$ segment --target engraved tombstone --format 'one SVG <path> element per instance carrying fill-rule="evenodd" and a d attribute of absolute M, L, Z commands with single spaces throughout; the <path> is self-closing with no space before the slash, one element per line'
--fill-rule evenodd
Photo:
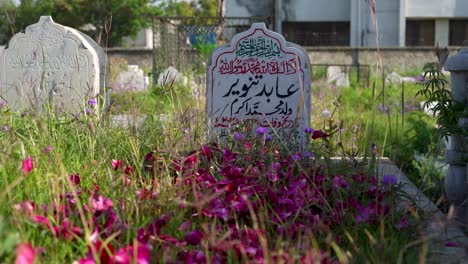
<path fill-rule="evenodd" d="M 7 47 L 0 55 L 0 97 L 14 110 L 30 109 L 39 113 L 43 111 L 44 105 L 48 102 L 57 111 L 62 111 L 76 113 L 82 111 L 88 99 L 94 97 L 103 90 L 103 81 L 100 77 L 106 66 L 99 63 L 104 59 L 102 50 L 96 50 L 97 44 L 81 32 L 55 23 L 50 16 L 42 16 L 38 23 L 28 26 L 23 33 L 14 34 Z"/>
<path fill-rule="evenodd" d="M 214 51 L 210 59 L 207 70 L 207 83 L 206 110 L 208 118 L 207 124 L 209 137 L 225 137 L 235 127 L 247 120 L 256 128 L 261 127 L 267 128 L 273 138 L 277 134 L 288 146 L 299 147 L 305 145 L 306 139 L 303 129 L 310 125 L 310 63 L 307 54 L 300 46 L 285 41 L 283 36 L 267 29 L 264 23 L 254 23 L 249 30 L 235 35 L 229 44 L 219 47 Z"/>

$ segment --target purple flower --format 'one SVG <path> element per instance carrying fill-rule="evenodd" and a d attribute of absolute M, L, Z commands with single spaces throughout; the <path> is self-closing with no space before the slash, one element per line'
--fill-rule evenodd
<path fill-rule="evenodd" d="M 303 129 L 304 132 L 310 134 L 312 134 L 314 131 L 315 130 L 309 127 L 307 127 Z"/>
<path fill-rule="evenodd" d="M 340 176 L 335 176 L 333 179 L 333 185 L 334 189 L 345 188 L 347 188 L 349 185 L 349 183 L 345 180 L 343 176 L 339 175 Z"/>
<path fill-rule="evenodd" d="M 268 134 L 265 134 L 265 141 L 271 141 L 272 140 L 272 136 Z"/>
<path fill-rule="evenodd" d="M 405 216 L 404 216 L 400 219 L 399 223 L 398 223 L 395 225 L 396 229 L 400 230 L 404 228 L 408 227 L 408 222 Z"/>
<path fill-rule="evenodd" d="M 387 174 L 382 177 L 382 183 L 386 185 L 394 185 L 398 184 L 398 177 L 395 175 L 391 174 Z"/>
<path fill-rule="evenodd" d="M 92 98 L 88 100 L 88 105 L 91 106 L 95 106 L 97 103 L 97 99 L 96 98 Z"/>
<path fill-rule="evenodd" d="M 241 140 L 245 137 L 244 136 L 241 132 L 236 132 L 233 134 L 233 138 L 236 140 Z"/>
<path fill-rule="evenodd" d="M 48 146 L 44 148 L 43 151 L 44 153 L 48 153 L 53 150 L 53 146 Z"/>
<path fill-rule="evenodd" d="M 300 154 L 295 154 L 291 156 L 291 159 L 294 160 L 300 160 L 301 158 L 301 154 L 299 153 Z"/>
<path fill-rule="evenodd" d="M 306 150 L 305 155 L 310 158 L 314 158 L 316 156 L 314 154 L 308 151 L 307 152 Z"/>
<path fill-rule="evenodd" d="M 3 131 L 6 132 L 10 130 L 10 127 L 5 125 L 4 127 L 3 125 Z"/>
<path fill-rule="evenodd" d="M 93 112 L 93 110 L 89 108 L 87 108 L 86 111 L 87 114 L 92 114 Z"/>
<path fill-rule="evenodd" d="M 383 113 L 388 114 L 390 112 L 390 108 L 386 105 L 384 104 L 380 104 L 379 106 L 378 104 L 378 109 Z"/>
<path fill-rule="evenodd" d="M 266 134 L 268 132 L 268 128 L 264 127 L 260 127 L 256 129 L 255 132 L 259 135 Z"/>

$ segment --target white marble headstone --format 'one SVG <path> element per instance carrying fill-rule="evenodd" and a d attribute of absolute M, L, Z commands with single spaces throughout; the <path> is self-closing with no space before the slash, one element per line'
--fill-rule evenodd
<path fill-rule="evenodd" d="M 142 91 L 146 90 L 148 85 L 146 79 L 144 72 L 138 65 L 128 65 L 127 71 L 120 72 L 117 78 L 116 83 L 114 83 L 112 87 L 114 92 L 123 91 Z"/>
<path fill-rule="evenodd" d="M 310 126 L 310 63 L 307 54 L 300 46 L 285 41 L 283 36 L 267 29 L 264 23 L 254 23 L 249 30 L 235 35 L 230 43 L 216 49 L 213 53 L 207 69 L 207 83 L 206 110 L 208 118 L 208 133 L 210 137 L 224 137 L 235 127 L 245 120 L 249 120 L 256 127 L 267 127 L 273 137 L 275 132 L 290 146 L 303 146 L 306 140 L 303 128 Z"/>
<path fill-rule="evenodd" d="M 101 77 L 102 66 L 99 60 L 105 60 L 104 53 L 96 49 L 97 44 L 90 38 L 78 31 L 55 23 L 50 16 L 42 16 L 38 23 L 28 26 L 23 33 L 14 34 L 7 47 L 0 55 L 0 97 L 14 110 L 29 109 L 41 113 L 46 102 L 52 104 L 55 110 L 76 113 L 82 111 L 86 106 L 87 100 L 97 95 L 103 88 Z"/>

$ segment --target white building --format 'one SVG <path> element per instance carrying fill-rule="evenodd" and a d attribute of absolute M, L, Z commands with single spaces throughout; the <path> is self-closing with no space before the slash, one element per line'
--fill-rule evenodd
<path fill-rule="evenodd" d="M 461 46 L 468 43 L 468 0 L 328 0 L 226 0 L 226 16 L 259 16 L 272 17 L 274 29 L 284 35 L 288 40 L 304 46 L 339 46 L 362 47 L 376 47 L 377 39 L 380 47 L 429 46 Z M 375 2 L 375 16 L 373 11 L 372 2 Z"/>

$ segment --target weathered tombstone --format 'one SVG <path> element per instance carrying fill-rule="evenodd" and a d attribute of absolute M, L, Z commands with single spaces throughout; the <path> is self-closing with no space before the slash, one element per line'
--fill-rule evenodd
<path fill-rule="evenodd" d="M 274 131 L 290 146 L 301 147 L 307 141 L 303 129 L 310 125 L 310 63 L 307 54 L 300 46 L 285 41 L 283 36 L 267 29 L 264 23 L 254 23 L 249 30 L 235 35 L 229 44 L 219 47 L 213 52 L 207 67 L 207 86 L 206 105 L 208 136 L 213 138 L 218 137 L 226 137 L 230 130 L 245 121 L 253 123 L 255 128 L 260 127 L 267 127 L 273 137 Z"/>
<path fill-rule="evenodd" d="M 347 74 L 342 71 L 340 66 L 330 66 L 328 67 L 327 68 L 327 82 L 330 83 L 334 84 L 338 87 L 348 87 L 350 86 L 349 79 L 347 75 Z"/>
<path fill-rule="evenodd" d="M 0 96 L 13 110 L 28 109 L 32 108 L 35 112 L 40 113 L 46 103 L 50 103 L 58 111 L 72 112 L 76 113 L 83 110 L 88 99 L 94 97 L 103 90 L 103 81 L 100 77 L 105 66 L 99 63 L 105 59 L 105 54 L 97 48 L 97 44 L 84 34 L 73 29 L 54 23 L 50 16 L 42 16 L 38 23 L 28 26 L 23 33 L 15 34 L 10 41 L 8 46 L 0 55 Z"/>
<path fill-rule="evenodd" d="M 164 86 L 169 85 L 180 80 L 182 78 L 182 74 L 174 67 L 172 66 L 170 66 L 162 72 L 159 76 L 157 80 L 157 84 L 160 86 Z"/>
<path fill-rule="evenodd" d="M 138 65 L 127 65 L 127 71 L 120 72 L 117 78 L 116 82 L 113 86 L 113 91 L 143 91 L 147 89 L 149 80 L 147 80 L 142 69 L 140 69 Z"/>

